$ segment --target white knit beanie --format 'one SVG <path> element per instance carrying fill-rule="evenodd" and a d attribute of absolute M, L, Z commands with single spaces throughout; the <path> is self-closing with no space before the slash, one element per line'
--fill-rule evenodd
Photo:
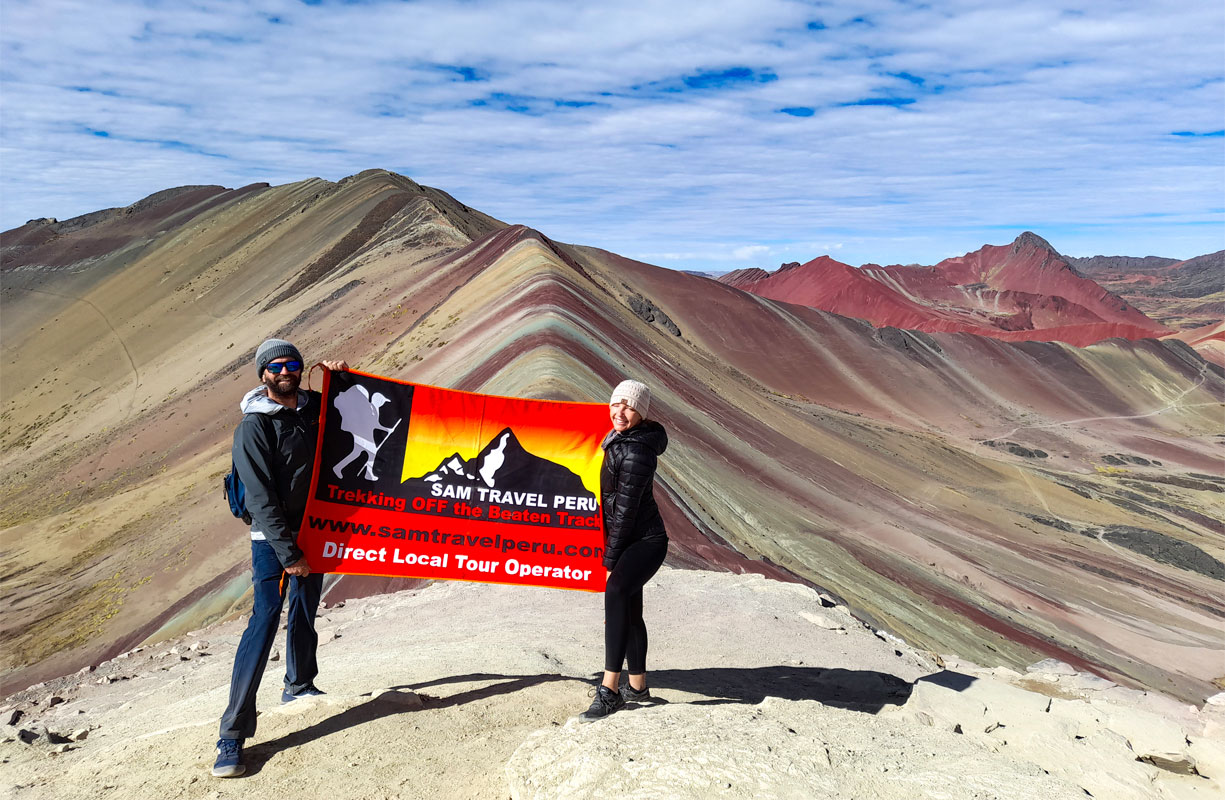
<path fill-rule="evenodd" d="M 613 391 L 609 403 L 611 405 L 622 401 L 639 413 L 644 419 L 647 415 L 651 397 L 650 389 L 643 383 L 633 380 L 623 380 Z"/>

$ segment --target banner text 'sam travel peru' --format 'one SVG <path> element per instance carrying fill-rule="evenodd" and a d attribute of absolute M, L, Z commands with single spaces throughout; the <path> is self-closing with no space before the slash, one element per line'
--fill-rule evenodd
<path fill-rule="evenodd" d="M 602 517 L 598 499 L 603 437 L 609 428 L 607 405 L 534 400 L 484 395 L 404 382 L 359 372 L 325 372 L 318 447 L 311 492 L 298 542 L 314 570 L 340 573 L 462 580 L 595 591 L 604 590 Z"/>

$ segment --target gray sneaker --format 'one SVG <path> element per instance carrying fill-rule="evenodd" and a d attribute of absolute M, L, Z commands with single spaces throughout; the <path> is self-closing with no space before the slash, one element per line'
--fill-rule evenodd
<path fill-rule="evenodd" d="M 649 688 L 645 687 L 641 690 L 636 690 L 627 682 L 620 687 L 621 697 L 627 702 L 642 703 L 649 702 L 652 698 Z"/>
<path fill-rule="evenodd" d="M 593 721 L 607 717 L 624 706 L 625 702 L 621 694 L 601 685 L 596 689 L 595 698 L 588 710 L 579 715 L 578 719 L 583 722 Z"/>
<path fill-rule="evenodd" d="M 283 689 L 281 699 L 281 704 L 286 704 L 298 699 L 310 697 L 321 696 L 326 693 L 311 684 L 306 688 L 296 694 L 287 689 Z"/>

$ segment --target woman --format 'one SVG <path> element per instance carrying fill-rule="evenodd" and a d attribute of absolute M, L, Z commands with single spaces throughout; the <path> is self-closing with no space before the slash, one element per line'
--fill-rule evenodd
<path fill-rule="evenodd" d="M 617 386 L 610 399 L 610 417 L 613 428 L 603 441 L 604 456 L 601 481 L 605 542 L 603 564 L 607 571 L 605 599 L 605 673 L 591 707 L 579 717 L 583 722 L 601 719 L 621 708 L 627 701 L 642 702 L 651 698 L 646 683 L 647 632 L 643 619 L 643 586 L 657 571 L 665 559 L 668 539 L 652 490 L 657 458 L 667 448 L 667 433 L 660 423 L 646 419 L 651 393 L 645 384 L 628 379 Z M 622 663 L 628 662 L 629 684 L 620 687 Z"/>

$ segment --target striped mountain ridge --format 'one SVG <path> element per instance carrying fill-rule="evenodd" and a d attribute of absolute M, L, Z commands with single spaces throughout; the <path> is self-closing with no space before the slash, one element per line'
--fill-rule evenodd
<path fill-rule="evenodd" d="M 32 224 L 4 234 L 2 508 L 5 543 L 4 679 L 7 690 L 96 662 L 145 640 L 177 634 L 242 609 L 248 545 L 217 495 L 242 392 L 254 385 L 253 347 L 269 335 L 293 339 L 310 361 L 340 357 L 366 372 L 466 390 L 550 399 L 601 400 L 623 376 L 643 379 L 653 387 L 652 415 L 668 427 L 672 443 L 661 464 L 657 492 L 673 542 L 670 563 L 808 582 L 843 598 L 862 618 L 930 650 L 1016 667 L 1050 656 L 1123 682 L 1198 700 L 1217 691 L 1225 602 L 1218 451 L 1223 372 L 1180 341 L 1113 340 L 1087 347 L 873 327 L 860 320 L 757 296 L 707 278 L 671 271 L 498 221 L 402 176 L 371 170 L 336 183 L 320 181 L 210 193 L 200 208 L 154 218 L 159 203 L 29 244 Z M 328 601 L 405 586 L 390 578 L 329 578 Z"/>

